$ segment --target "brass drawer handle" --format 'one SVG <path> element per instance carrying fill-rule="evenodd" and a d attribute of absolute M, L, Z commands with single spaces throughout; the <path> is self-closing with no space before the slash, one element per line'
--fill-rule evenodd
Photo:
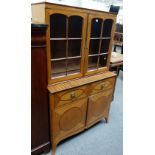
<path fill-rule="evenodd" d="M 103 83 L 100 88 L 101 88 L 102 91 L 105 87 L 105 83 Z"/>
<path fill-rule="evenodd" d="M 76 96 L 75 92 L 71 92 L 70 96 L 71 98 L 72 99 L 76 97 Z"/>

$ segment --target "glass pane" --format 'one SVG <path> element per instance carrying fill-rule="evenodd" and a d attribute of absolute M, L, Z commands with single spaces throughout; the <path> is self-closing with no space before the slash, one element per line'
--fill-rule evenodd
<path fill-rule="evenodd" d="M 66 64 L 65 60 L 59 60 L 57 61 L 52 61 L 52 77 L 65 76 L 66 74 Z"/>
<path fill-rule="evenodd" d="M 110 19 L 106 19 L 104 22 L 103 26 L 103 30 L 102 37 L 110 37 L 111 35 L 111 31 L 113 22 L 114 21 Z"/>
<path fill-rule="evenodd" d="M 101 45 L 101 49 L 100 53 L 107 53 L 109 48 L 110 40 L 111 39 L 103 39 Z"/>
<path fill-rule="evenodd" d="M 80 39 L 78 40 L 69 40 L 68 43 L 68 56 L 71 57 L 76 56 L 80 56 L 81 52 L 81 40 Z"/>
<path fill-rule="evenodd" d="M 99 64 L 99 68 L 104 67 L 106 66 L 107 60 L 108 55 L 106 54 L 104 55 L 100 55 Z"/>
<path fill-rule="evenodd" d="M 116 32 L 122 32 L 123 34 L 123 25 L 122 24 L 118 24 L 117 22 L 116 27 Z"/>
<path fill-rule="evenodd" d="M 50 41 L 51 45 L 51 59 L 60 58 L 66 57 L 66 41 L 64 40 L 52 40 Z"/>
<path fill-rule="evenodd" d="M 68 59 L 67 62 L 67 75 L 70 74 L 80 73 L 80 68 L 81 58 L 77 58 L 73 59 Z"/>
<path fill-rule="evenodd" d="M 83 21 L 82 17 L 78 16 L 72 16 L 70 17 L 69 18 L 69 28 L 68 33 L 69 31 L 68 37 L 71 38 L 80 38 L 82 34 L 82 19 Z"/>
<path fill-rule="evenodd" d="M 98 56 L 92 56 L 90 57 L 89 55 L 88 62 L 88 70 L 93 70 L 97 69 L 97 66 Z"/>
<path fill-rule="evenodd" d="M 119 36 L 121 36 L 117 33 L 115 33 L 114 38 L 115 41 L 119 41 Z"/>
<path fill-rule="evenodd" d="M 97 39 L 91 39 L 90 42 L 89 51 L 89 55 L 93 54 L 97 54 L 99 51 L 99 41 L 101 40 Z"/>
<path fill-rule="evenodd" d="M 94 37 L 100 37 L 101 29 L 102 19 L 94 18 L 93 20 L 92 18 L 91 27 L 91 38 Z"/>
<path fill-rule="evenodd" d="M 54 14 L 50 16 L 50 30 L 51 32 L 50 31 L 51 38 L 65 38 L 66 36 L 66 16 L 62 14 Z"/>

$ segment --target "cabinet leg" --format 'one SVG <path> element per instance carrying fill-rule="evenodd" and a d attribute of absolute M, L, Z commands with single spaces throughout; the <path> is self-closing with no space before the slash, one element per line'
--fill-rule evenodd
<path fill-rule="evenodd" d="M 52 155 L 56 155 L 56 144 L 54 143 L 52 143 Z"/>
<path fill-rule="evenodd" d="M 106 116 L 105 121 L 107 124 L 108 122 L 108 118 Z"/>
<path fill-rule="evenodd" d="M 117 78 L 119 74 L 119 66 L 117 66 L 116 70 Z"/>
<path fill-rule="evenodd" d="M 112 51 L 116 52 L 116 45 L 114 45 L 114 50 Z"/>

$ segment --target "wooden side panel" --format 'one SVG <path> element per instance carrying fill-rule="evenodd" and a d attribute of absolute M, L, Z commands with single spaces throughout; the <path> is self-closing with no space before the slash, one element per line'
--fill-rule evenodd
<path fill-rule="evenodd" d="M 83 99 L 72 102 L 72 104 L 67 105 L 62 108 L 58 108 L 54 110 L 53 115 L 53 132 L 52 130 L 54 142 L 57 143 L 61 140 L 72 135 L 78 131 L 80 131 L 84 130 L 85 126 L 86 114 L 87 102 L 87 98 L 86 98 L 84 99 Z"/>
<path fill-rule="evenodd" d="M 31 57 L 31 154 L 33 155 L 38 154 L 49 151 L 50 149 L 50 133 L 49 126 L 50 128 L 49 121 L 49 102 L 47 86 L 47 71 L 46 50 L 46 45 L 45 34 L 47 25 L 33 25 L 32 28 Z"/>
<path fill-rule="evenodd" d="M 98 121 L 102 118 L 104 118 L 108 119 L 108 116 L 110 107 L 110 103 L 112 99 L 112 95 L 113 91 L 111 88 L 111 90 L 107 90 L 107 91 L 96 94 L 89 97 L 88 106 L 87 120 L 86 127 L 88 127 L 92 125 Z"/>

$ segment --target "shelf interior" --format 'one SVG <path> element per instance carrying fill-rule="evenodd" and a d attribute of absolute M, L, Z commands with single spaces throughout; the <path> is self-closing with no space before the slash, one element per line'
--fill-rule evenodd
<path fill-rule="evenodd" d="M 52 77 L 66 76 L 71 74 L 80 73 L 80 68 L 81 58 L 76 58 L 74 59 L 68 59 L 64 60 L 52 61 L 51 67 L 53 68 L 52 75 Z"/>
<path fill-rule="evenodd" d="M 66 76 L 71 74 L 80 73 L 81 55 L 82 32 L 82 30 L 83 18 L 79 16 L 69 16 L 69 17 L 62 14 L 52 14 L 50 18 L 50 27 L 51 33 L 50 37 L 51 55 L 51 63 L 52 73 L 52 77 L 62 76 Z"/>
<path fill-rule="evenodd" d="M 102 68 L 106 66 L 108 54 L 103 54 L 105 55 L 92 56 L 88 56 L 88 71 L 92 70 L 96 70 Z"/>
<path fill-rule="evenodd" d="M 88 71 L 95 70 L 106 66 L 107 62 L 108 53 L 109 51 L 109 47 L 111 39 L 111 32 L 113 21 L 114 20 L 108 19 L 93 18 L 91 22 L 91 29 L 90 42 L 89 47 L 88 64 Z"/>

